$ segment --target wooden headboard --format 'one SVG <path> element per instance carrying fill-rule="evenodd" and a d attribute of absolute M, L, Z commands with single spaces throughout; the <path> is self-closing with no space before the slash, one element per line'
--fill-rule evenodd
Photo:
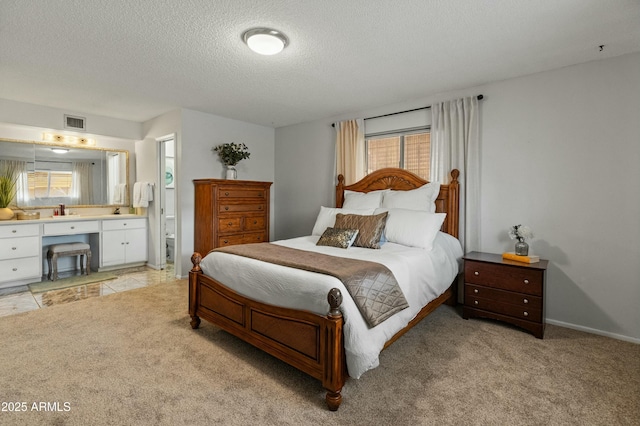
<path fill-rule="evenodd" d="M 429 182 L 406 170 L 397 168 L 385 168 L 373 172 L 354 184 L 344 186 L 344 175 L 338 175 L 338 183 L 336 187 L 336 207 L 341 208 L 344 201 L 344 190 L 363 192 L 367 192 L 386 189 L 397 190 L 413 190 Z M 450 172 L 451 180 L 449 184 L 444 184 L 440 185 L 440 192 L 435 202 L 436 206 L 436 212 L 447 214 L 446 218 L 441 229 L 444 232 L 458 238 L 459 220 L 459 181 L 458 183 L 459 172 L 456 168 Z"/>

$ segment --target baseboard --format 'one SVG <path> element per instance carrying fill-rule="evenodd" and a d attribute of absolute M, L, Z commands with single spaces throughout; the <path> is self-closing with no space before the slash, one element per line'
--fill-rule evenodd
<path fill-rule="evenodd" d="M 549 319 L 545 319 L 546 323 L 558 326 L 594 334 L 608 337 L 637 344 L 640 344 L 640 338 L 636 338 L 619 334 L 604 331 L 597 329 L 582 326 L 570 323 L 554 320 Z"/>

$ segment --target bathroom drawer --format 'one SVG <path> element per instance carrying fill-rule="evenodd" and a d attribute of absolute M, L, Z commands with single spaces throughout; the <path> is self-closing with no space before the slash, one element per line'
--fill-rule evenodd
<path fill-rule="evenodd" d="M 29 236 L 39 236 L 39 224 L 32 224 L 20 225 L 12 224 L 10 225 L 6 225 L 0 226 L 0 238 L 22 237 Z"/>
<path fill-rule="evenodd" d="M 44 223 L 44 231 L 43 235 L 71 235 L 75 234 L 98 233 L 100 230 L 99 221 L 95 220 L 96 221 L 74 221 L 54 223 Z"/>
<path fill-rule="evenodd" d="M 22 279 L 34 277 L 34 278 L 41 277 L 39 256 L 31 257 L 16 259 L 4 260 L 0 260 L 0 282 L 4 282 L 17 281 Z"/>
<path fill-rule="evenodd" d="M 0 259 L 4 260 L 21 258 L 33 256 L 39 256 L 40 248 L 40 238 L 37 236 L 28 236 L 30 237 L 12 238 L 2 239 L 0 245 Z"/>
<path fill-rule="evenodd" d="M 141 218 L 139 219 L 105 220 L 102 223 L 102 229 L 105 231 L 118 230 L 135 229 L 146 228 L 146 219 Z"/>

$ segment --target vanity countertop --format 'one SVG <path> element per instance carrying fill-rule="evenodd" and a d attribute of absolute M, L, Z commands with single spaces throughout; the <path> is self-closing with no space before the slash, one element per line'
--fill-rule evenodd
<path fill-rule="evenodd" d="M 31 219 L 19 220 L 15 219 L 0 221 L 0 226 L 16 224 L 39 223 L 52 222 L 73 221 L 100 220 L 132 219 L 137 218 L 147 218 L 147 216 L 132 214 L 113 214 L 91 215 L 85 215 L 71 214 L 73 215 L 40 217 L 39 219 Z"/>

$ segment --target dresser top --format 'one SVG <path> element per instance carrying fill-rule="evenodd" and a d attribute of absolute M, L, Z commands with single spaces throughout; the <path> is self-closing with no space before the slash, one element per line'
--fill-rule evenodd
<path fill-rule="evenodd" d="M 501 254 L 488 253 L 480 252 L 471 252 L 463 256 L 464 260 L 476 261 L 488 263 L 500 264 L 533 269 L 546 270 L 548 266 L 548 260 L 540 259 L 540 261 L 536 263 L 527 263 L 503 259 Z"/>

